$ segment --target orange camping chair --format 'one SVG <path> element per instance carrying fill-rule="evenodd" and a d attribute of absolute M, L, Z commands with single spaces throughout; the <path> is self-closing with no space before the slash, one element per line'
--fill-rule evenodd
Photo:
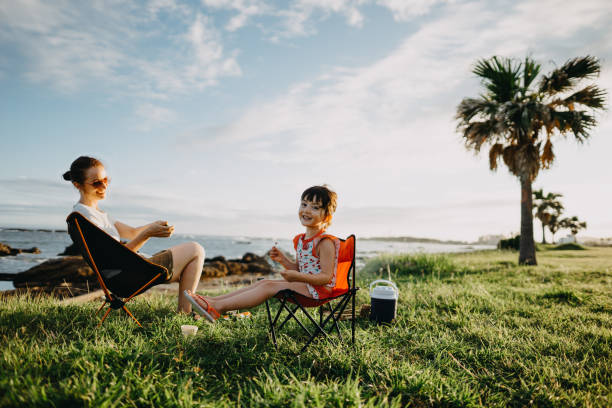
<path fill-rule="evenodd" d="M 355 257 L 356 239 L 354 235 L 350 235 L 346 240 L 340 239 L 340 248 L 338 258 L 336 276 L 336 284 L 330 297 L 322 299 L 316 299 L 308 297 L 288 289 L 279 291 L 274 297 L 280 300 L 280 306 L 273 320 L 268 301 L 265 301 L 270 328 L 270 332 L 273 344 L 277 348 L 277 332 L 289 321 L 293 319 L 309 337 L 306 343 L 300 351 L 301 354 L 319 334 L 333 341 L 326 327 L 331 331 L 335 328 L 341 342 L 342 336 L 338 323 L 349 302 L 352 302 L 351 329 L 351 342 L 355 342 L 355 298 L 358 287 L 355 287 Z M 298 309 L 303 312 L 314 328 L 312 332 L 296 315 Z M 319 307 L 319 319 L 318 323 L 306 309 L 315 307 Z M 286 317 L 279 323 L 280 317 L 283 311 L 287 311 Z M 323 320 L 324 308 L 329 311 L 329 315 Z"/>
<path fill-rule="evenodd" d="M 68 231 L 73 241 L 81 251 L 82 255 L 94 272 L 105 295 L 105 301 L 95 314 L 97 315 L 108 302 L 109 305 L 98 326 L 101 326 L 111 310 L 123 309 L 141 327 L 138 321 L 127 308 L 125 304 L 137 295 L 147 290 L 153 286 L 165 282 L 168 278 L 168 272 L 166 268 L 149 261 L 128 248 L 98 227 L 78 212 L 73 212 L 67 217 Z"/>

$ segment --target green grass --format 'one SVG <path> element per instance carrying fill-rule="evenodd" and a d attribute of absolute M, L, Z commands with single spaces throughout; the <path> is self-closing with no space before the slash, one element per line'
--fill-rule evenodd
<path fill-rule="evenodd" d="M 536 267 L 518 267 L 516 251 L 486 251 L 467 254 L 385 256 L 371 261 L 359 273 L 363 289 L 375 278 L 387 276 L 387 264 L 400 290 L 398 318 L 392 326 L 378 326 L 367 320 L 357 320 L 357 346 L 340 348 L 326 341 L 315 342 L 301 357 L 296 355 L 302 343 L 283 334 L 278 352 L 268 343 L 265 307 L 256 308 L 252 319 L 214 324 L 200 322 L 197 336 L 183 339 L 179 326 L 191 322 L 190 318 L 174 314 L 175 298 L 156 294 L 135 299 L 131 308 L 144 329 L 114 311 L 100 329 L 92 316 L 98 304 L 62 305 L 53 299 L 21 297 L 0 301 L 0 406 L 275 406 L 279 407 L 368 406 L 608 406 L 612 405 L 612 248 L 591 248 L 587 251 L 540 251 Z M 368 303 L 367 290 L 360 290 L 358 304 Z M 289 333 L 299 337 L 299 327 L 289 326 Z"/>

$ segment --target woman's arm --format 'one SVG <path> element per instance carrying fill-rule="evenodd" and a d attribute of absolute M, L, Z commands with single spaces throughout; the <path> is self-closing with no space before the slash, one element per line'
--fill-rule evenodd
<path fill-rule="evenodd" d="M 171 236 L 174 230 L 174 226 L 169 226 L 166 221 L 157 221 L 141 227 L 132 227 L 118 221 L 115 224 L 120 236 L 130 240 L 124 245 L 135 252 L 140 249 L 150 237 L 167 237 Z"/>
<path fill-rule="evenodd" d="M 317 248 L 319 255 L 319 259 L 321 267 L 321 272 L 318 274 L 301 273 L 295 270 L 287 270 L 280 272 L 284 279 L 290 282 L 298 281 L 299 282 L 303 282 L 318 286 L 328 284 L 331 280 L 333 276 L 335 259 L 335 245 L 331 239 L 323 239 L 319 244 Z"/>

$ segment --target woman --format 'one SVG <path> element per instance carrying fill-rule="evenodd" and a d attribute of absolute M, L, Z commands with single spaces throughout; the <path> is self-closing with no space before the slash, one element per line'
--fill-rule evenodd
<path fill-rule="evenodd" d="M 121 237 L 129 241 L 124 245 L 134 251 L 140 249 L 150 237 L 170 237 L 175 229 L 165 221 L 158 221 L 139 227 L 133 227 L 115 220 L 98 208 L 98 202 L 105 198 L 109 181 L 103 164 L 97 159 L 85 156 L 81 156 L 72 163 L 69 170 L 63 176 L 64 180 L 71 181 L 80 193 L 80 199 L 74 206 L 74 210 L 79 212 L 118 241 Z M 154 263 L 159 264 L 167 268 L 171 277 L 167 282 L 179 282 L 178 312 L 191 313 L 191 305 L 184 295 L 184 290 L 195 291 L 201 275 L 205 256 L 204 248 L 199 244 L 194 242 L 188 242 L 170 248 L 153 255 L 149 260 Z"/>

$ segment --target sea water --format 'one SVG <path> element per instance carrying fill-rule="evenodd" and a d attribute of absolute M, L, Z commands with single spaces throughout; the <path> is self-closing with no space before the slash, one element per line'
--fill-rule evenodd
<path fill-rule="evenodd" d="M 265 255 L 276 241 L 281 249 L 290 253 L 294 253 L 292 239 L 286 239 L 255 237 L 242 237 L 203 235 L 176 234 L 168 238 L 151 238 L 139 251 L 147 257 L 159 251 L 184 242 L 194 241 L 200 243 L 205 249 L 207 259 L 217 256 L 223 256 L 227 259 L 241 258 L 245 253 L 250 252 L 260 256 Z M 36 247 L 40 249 L 41 254 L 32 254 L 26 253 L 13 256 L 0 257 L 0 273 L 18 273 L 29 269 L 51 258 L 57 257 L 72 242 L 66 231 L 0 229 L 0 242 L 15 248 L 26 249 Z M 357 239 L 357 267 L 363 265 L 367 259 L 382 253 L 410 253 L 421 252 L 430 253 L 453 252 L 466 252 L 475 250 L 493 248 L 489 246 L 453 244 L 423 243 L 391 241 L 361 240 Z M 14 289 L 11 281 L 0 281 L 0 290 Z"/>

